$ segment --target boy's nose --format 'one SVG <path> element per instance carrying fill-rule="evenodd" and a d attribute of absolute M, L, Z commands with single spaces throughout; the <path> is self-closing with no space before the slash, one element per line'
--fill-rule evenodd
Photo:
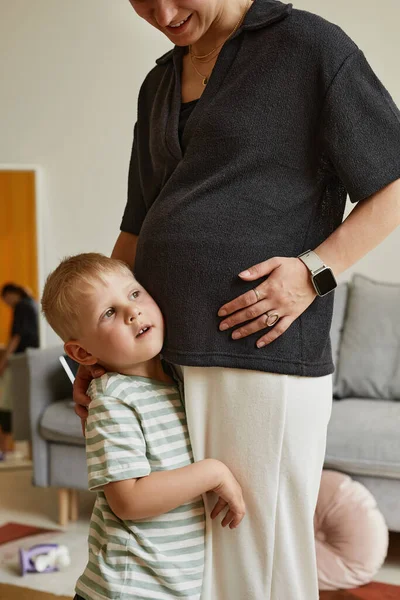
<path fill-rule="evenodd" d="M 134 309 L 130 309 L 126 317 L 126 322 L 129 324 L 136 320 L 141 314 L 141 311 L 138 309 L 132 308 Z"/>

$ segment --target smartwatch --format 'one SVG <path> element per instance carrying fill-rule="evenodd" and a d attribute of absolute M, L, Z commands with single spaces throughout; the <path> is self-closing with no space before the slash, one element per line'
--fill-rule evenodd
<path fill-rule="evenodd" d="M 315 252 L 311 250 L 308 250 L 297 257 L 303 262 L 310 271 L 312 283 L 316 292 L 320 297 L 324 296 L 334 290 L 337 286 L 337 282 L 331 268 L 326 265 Z"/>

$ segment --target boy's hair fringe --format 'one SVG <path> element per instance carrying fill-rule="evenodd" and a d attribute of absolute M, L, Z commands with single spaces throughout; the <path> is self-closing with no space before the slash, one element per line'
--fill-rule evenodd
<path fill-rule="evenodd" d="M 77 255 L 64 258 L 57 268 L 48 276 L 45 284 L 41 301 L 42 312 L 52 328 L 61 338 L 64 342 L 73 339 L 77 339 L 79 335 L 79 323 L 80 313 L 79 309 L 81 302 L 90 290 L 94 283 L 100 281 L 104 283 L 104 275 L 117 272 L 123 274 L 133 276 L 132 272 L 125 262 L 108 257 L 99 253 L 83 253 Z"/>

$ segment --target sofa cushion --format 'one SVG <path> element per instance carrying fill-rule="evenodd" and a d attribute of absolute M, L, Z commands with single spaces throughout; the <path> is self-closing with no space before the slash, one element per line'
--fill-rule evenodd
<path fill-rule="evenodd" d="M 55 402 L 47 407 L 42 416 L 40 424 L 40 433 L 46 440 L 75 445 L 85 446 L 85 439 L 82 433 L 81 422 L 79 418 L 74 411 L 74 403 L 72 398 L 67 399 Z"/>
<path fill-rule="evenodd" d="M 360 275 L 355 275 L 350 285 L 344 327 L 341 339 L 335 390 L 335 396 L 343 398 L 356 397 L 382 399 L 400 399 L 400 284 L 381 283 Z"/>
<path fill-rule="evenodd" d="M 333 393 L 336 397 L 336 389 L 337 369 L 341 337 L 343 328 L 348 294 L 348 283 L 340 283 L 335 291 L 334 302 L 334 308 L 330 333 L 332 350 L 332 355 L 335 368 L 335 373 L 333 379 Z"/>
<path fill-rule="evenodd" d="M 330 590 L 355 588 L 369 583 L 381 567 L 386 557 L 388 545 L 388 530 L 383 516 L 379 510 L 375 499 L 368 489 L 348 476 L 334 471 L 323 470 L 317 504 L 314 517 L 315 536 L 319 590 Z"/>
<path fill-rule="evenodd" d="M 332 413 L 328 428 L 327 447 L 325 461 L 325 468 L 336 469 L 347 473 L 400 479 L 400 437 L 399 433 L 400 419 L 400 404 L 392 401 L 351 398 L 333 402 Z"/>

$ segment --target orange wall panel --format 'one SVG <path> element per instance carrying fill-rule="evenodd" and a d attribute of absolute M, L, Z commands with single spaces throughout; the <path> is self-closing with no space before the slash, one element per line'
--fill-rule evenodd
<path fill-rule="evenodd" d="M 35 171 L 0 171 L 0 288 L 4 283 L 12 282 L 29 288 L 35 298 L 38 298 L 38 277 L 37 254 L 36 222 L 35 187 Z M 11 320 L 11 311 L 4 303 L 0 301 L 0 343 L 4 344 L 8 342 Z"/>

